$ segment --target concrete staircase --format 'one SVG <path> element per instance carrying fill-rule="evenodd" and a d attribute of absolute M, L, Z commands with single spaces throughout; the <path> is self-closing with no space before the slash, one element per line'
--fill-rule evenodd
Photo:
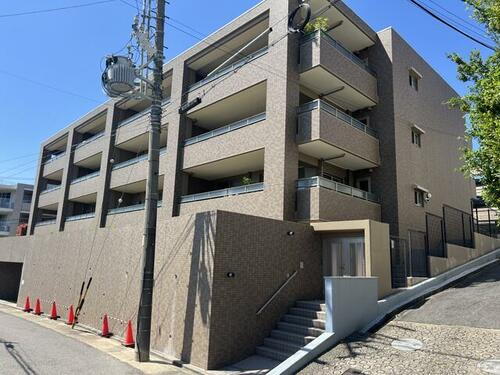
<path fill-rule="evenodd" d="M 282 316 L 281 320 L 277 323 L 276 329 L 272 330 L 271 334 L 268 338 L 264 339 L 264 344 L 256 349 L 257 354 L 278 361 L 283 361 L 299 350 L 317 337 L 324 333 L 326 312 L 324 301 L 297 301 L 294 307 L 290 308 L 289 312 Z"/>

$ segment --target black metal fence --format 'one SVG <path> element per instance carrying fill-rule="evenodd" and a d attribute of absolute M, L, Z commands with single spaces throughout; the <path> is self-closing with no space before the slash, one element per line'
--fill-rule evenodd
<path fill-rule="evenodd" d="M 399 288 L 407 286 L 407 272 L 406 268 L 407 248 L 407 240 L 392 236 L 390 238 L 391 269 L 391 276 L 392 288 Z"/>
<path fill-rule="evenodd" d="M 444 234 L 445 242 L 465 247 L 474 248 L 474 235 L 472 215 L 468 213 L 449 206 L 443 205 L 443 212 Z"/>
<path fill-rule="evenodd" d="M 426 233 L 417 231 L 409 230 L 409 255 L 407 265 L 407 272 L 409 276 L 416 277 L 428 277 L 428 258 Z"/>
<path fill-rule="evenodd" d="M 474 231 L 481 234 L 492 237 L 497 238 L 499 237 L 499 231 L 497 219 L 499 215 L 497 210 L 485 207 L 473 207 L 474 221 Z"/>
<path fill-rule="evenodd" d="M 428 251 L 428 255 L 432 256 L 441 257 L 446 257 L 446 250 L 444 238 L 444 229 L 443 220 L 441 217 L 427 213 L 426 216 L 427 247 Z"/>

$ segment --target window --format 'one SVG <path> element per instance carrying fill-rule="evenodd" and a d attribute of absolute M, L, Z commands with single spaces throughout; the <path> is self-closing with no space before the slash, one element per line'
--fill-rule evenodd
<path fill-rule="evenodd" d="M 422 77 L 422 75 L 414 68 L 410 68 L 409 71 L 409 85 L 416 91 L 420 90 L 419 89 L 419 82 Z"/>
<path fill-rule="evenodd" d="M 421 147 L 421 133 L 417 131 L 414 129 L 412 129 L 412 143 L 418 146 L 419 147 Z"/>
<path fill-rule="evenodd" d="M 369 192 L 371 192 L 371 178 L 369 177 L 363 177 L 365 178 L 361 178 L 357 179 L 356 184 L 357 188 L 364 191 Z"/>
<path fill-rule="evenodd" d="M 414 191 L 414 197 L 415 205 L 421 207 L 425 206 L 424 205 L 424 193 L 422 190 L 416 189 Z"/>

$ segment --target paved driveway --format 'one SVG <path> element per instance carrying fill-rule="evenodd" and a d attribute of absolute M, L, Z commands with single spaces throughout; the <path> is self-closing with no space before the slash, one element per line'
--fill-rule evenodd
<path fill-rule="evenodd" d="M 338 345 L 301 371 L 300 374 L 320 374 L 415 375 L 487 374 L 479 367 L 485 359 L 500 359 L 500 262 L 498 262 L 463 280 L 458 284 L 403 312 L 397 317 L 373 334 L 365 336 L 355 336 Z M 412 351 L 401 351 L 392 346 L 394 340 L 417 339 L 424 345 L 421 349 Z"/>

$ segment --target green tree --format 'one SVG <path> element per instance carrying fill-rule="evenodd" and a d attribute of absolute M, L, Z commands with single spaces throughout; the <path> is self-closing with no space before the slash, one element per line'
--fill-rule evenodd
<path fill-rule="evenodd" d="M 314 32 L 320 30 L 321 30 L 325 32 L 328 30 L 329 26 L 329 22 L 328 18 L 324 17 L 317 17 L 306 25 L 303 32 L 308 33 Z"/>
<path fill-rule="evenodd" d="M 478 147 L 474 149 L 464 148 L 463 153 L 464 165 L 462 169 L 466 175 L 478 177 L 483 186 L 483 199 L 490 207 L 500 207 L 500 45 L 500 0 L 463 0 L 472 10 L 474 18 L 483 24 L 488 34 L 495 43 L 495 50 L 489 57 L 482 57 L 479 51 L 472 51 L 467 61 L 455 53 L 450 55 L 451 60 L 457 64 L 458 78 L 462 81 L 470 85 L 468 92 L 465 96 L 451 99 L 450 104 L 466 113 L 469 121 L 469 126 L 466 131 L 466 137 L 469 142 L 477 141 Z"/>

